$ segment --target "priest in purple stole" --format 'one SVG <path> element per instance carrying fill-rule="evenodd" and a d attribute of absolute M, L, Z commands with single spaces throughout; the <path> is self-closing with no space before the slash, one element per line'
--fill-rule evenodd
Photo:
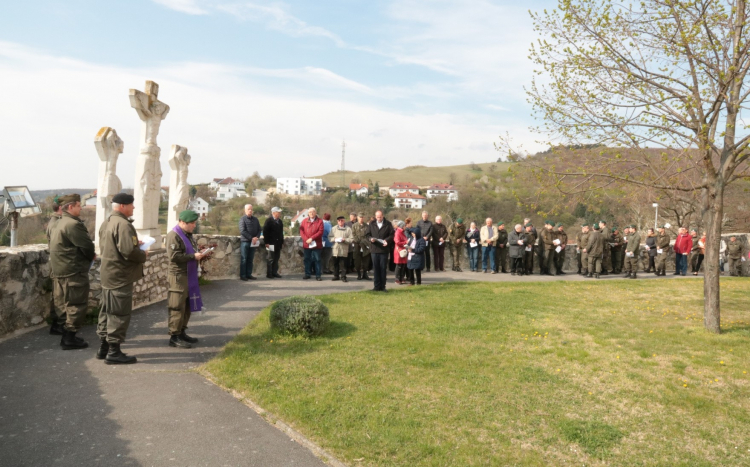
<path fill-rule="evenodd" d="M 198 279 L 198 262 L 205 256 L 199 252 L 192 234 L 199 216 L 196 212 L 189 210 L 180 212 L 178 224 L 166 235 L 167 254 L 169 258 L 168 279 L 168 322 L 170 338 L 169 345 L 173 347 L 190 348 L 199 340 L 186 334 L 187 325 L 192 312 L 201 311 L 202 303 Z"/>

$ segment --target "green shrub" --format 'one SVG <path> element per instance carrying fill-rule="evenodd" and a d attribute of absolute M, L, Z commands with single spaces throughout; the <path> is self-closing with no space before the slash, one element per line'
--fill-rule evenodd
<path fill-rule="evenodd" d="M 270 324 L 272 328 L 294 335 L 302 335 L 307 337 L 319 335 L 325 331 L 329 324 L 329 309 L 319 300 L 311 296 L 293 296 L 278 301 L 273 304 L 270 311 Z"/>

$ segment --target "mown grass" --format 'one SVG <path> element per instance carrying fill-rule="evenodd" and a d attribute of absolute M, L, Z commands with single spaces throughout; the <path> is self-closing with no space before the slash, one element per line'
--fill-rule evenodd
<path fill-rule="evenodd" d="M 246 327 L 206 369 L 223 385 L 239 391 L 285 421 L 350 465 L 467 466 L 508 465 L 750 465 L 750 328 L 748 279 L 722 279 L 724 335 L 711 335 L 702 329 L 702 285 L 698 280 L 523 283 L 454 283 L 396 290 L 387 295 L 366 292 L 321 296 L 331 311 L 332 327 L 323 337 L 309 340 L 278 335 L 269 330 L 267 310 Z"/>

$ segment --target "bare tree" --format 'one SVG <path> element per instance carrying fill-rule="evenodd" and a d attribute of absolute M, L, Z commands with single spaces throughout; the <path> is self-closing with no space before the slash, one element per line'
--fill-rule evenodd
<path fill-rule="evenodd" d="M 550 179 L 554 186 L 571 193 L 621 185 L 650 187 L 677 195 L 697 193 L 699 212 L 709 240 L 706 250 L 704 325 L 710 331 L 720 333 L 719 247 L 724 208 L 724 193 L 727 185 L 748 174 L 750 129 L 740 113 L 747 109 L 750 36 L 746 32 L 749 9 L 747 0 L 644 0 L 638 3 L 589 0 L 560 0 L 557 9 L 531 15 L 541 37 L 531 50 L 538 74 L 527 91 L 537 115 L 544 120 L 538 130 L 569 145 L 602 145 L 610 149 L 592 148 L 583 151 L 576 166 L 537 165 L 532 161 L 528 166 Z"/>

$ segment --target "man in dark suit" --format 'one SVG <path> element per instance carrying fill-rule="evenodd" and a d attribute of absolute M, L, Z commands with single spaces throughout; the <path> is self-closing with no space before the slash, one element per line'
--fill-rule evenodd
<path fill-rule="evenodd" d="M 279 259 L 283 245 L 284 238 L 283 229 L 283 221 L 280 219 L 282 210 L 278 207 L 272 207 L 272 216 L 266 219 L 263 229 L 264 240 L 267 251 L 267 273 L 266 277 L 270 279 L 275 278 L 281 278 L 282 276 L 278 274 L 278 269 Z"/>
<path fill-rule="evenodd" d="M 375 215 L 375 219 L 369 225 L 366 234 L 366 239 L 372 244 L 370 249 L 373 264 L 374 278 L 374 286 L 373 291 L 381 291 L 386 292 L 386 277 L 389 252 L 393 247 L 394 230 L 391 223 L 384 219 L 383 212 L 379 210 Z"/>

